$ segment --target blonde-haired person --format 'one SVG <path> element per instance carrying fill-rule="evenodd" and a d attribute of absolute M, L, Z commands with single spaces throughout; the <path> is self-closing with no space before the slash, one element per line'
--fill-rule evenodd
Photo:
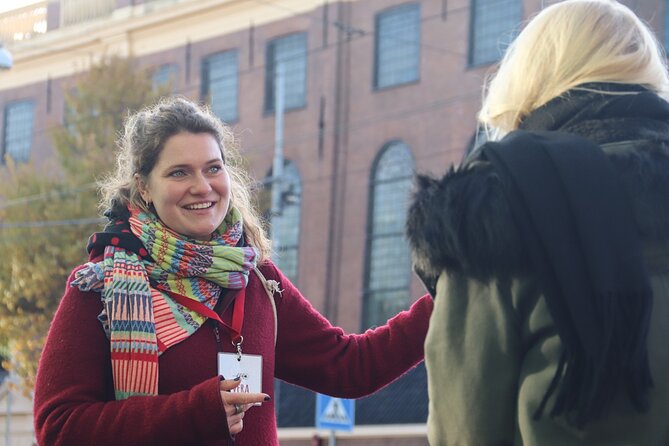
<path fill-rule="evenodd" d="M 40 362 L 35 391 L 35 429 L 40 445 L 157 445 L 278 445 L 272 383 L 275 377 L 329 395 L 353 398 L 367 395 L 389 383 L 422 360 L 423 345 L 433 301 L 427 295 L 383 326 L 360 335 L 346 334 L 322 317 L 269 259 L 270 244 L 249 199 L 249 179 L 241 168 L 231 132 L 208 110 L 184 98 L 168 98 L 129 117 L 121 140 L 116 172 L 102 183 L 102 208 L 111 223 L 88 240 L 89 262 L 75 269 L 68 280 L 64 296 L 50 328 Z"/>
<path fill-rule="evenodd" d="M 652 32 L 629 8 L 615 1 L 598 1 L 578 2 L 566 1 L 549 6 L 531 20 L 507 50 L 497 70 L 488 83 L 479 117 L 480 122 L 495 131 L 497 135 L 488 135 L 494 139 L 518 128 L 525 117 L 544 104 L 572 89 L 588 89 L 582 84 L 595 83 L 633 84 L 644 86 L 666 99 L 669 94 L 665 54 Z"/>
<path fill-rule="evenodd" d="M 425 344 L 430 398 L 428 428 L 431 445 L 669 445 L 669 351 L 666 347 L 669 331 L 669 104 L 665 99 L 669 83 L 663 52 L 646 25 L 622 3 L 606 0 L 569 0 L 548 6 L 527 24 L 510 48 L 487 86 L 479 121 L 487 127 L 491 141 L 474 150 L 461 164 L 438 180 L 421 175 L 406 229 L 414 252 L 415 267 L 436 299 Z"/>

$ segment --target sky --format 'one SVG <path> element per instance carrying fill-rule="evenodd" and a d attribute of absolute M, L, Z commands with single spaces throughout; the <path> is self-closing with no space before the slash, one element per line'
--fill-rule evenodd
<path fill-rule="evenodd" d="M 5 12 L 9 10 L 17 8 L 38 2 L 40 0 L 0 0 L 0 13 Z"/>

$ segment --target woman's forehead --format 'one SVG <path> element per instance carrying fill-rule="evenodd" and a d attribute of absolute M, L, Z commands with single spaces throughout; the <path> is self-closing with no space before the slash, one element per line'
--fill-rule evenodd
<path fill-rule="evenodd" d="M 211 160 L 222 160 L 222 151 L 216 139 L 210 133 L 196 133 L 182 132 L 167 139 L 158 158 L 157 164 L 178 163 L 207 162 Z"/>

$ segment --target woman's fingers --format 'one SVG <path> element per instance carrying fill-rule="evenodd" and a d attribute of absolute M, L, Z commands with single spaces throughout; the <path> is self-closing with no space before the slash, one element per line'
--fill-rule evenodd
<path fill-rule="evenodd" d="M 244 412 L 249 409 L 252 405 L 269 401 L 270 397 L 266 394 L 262 393 L 251 393 L 231 392 L 223 390 L 220 392 L 221 398 L 226 408 L 226 412 L 229 416 L 231 411 L 234 413 Z"/>
<path fill-rule="evenodd" d="M 238 404 L 230 403 L 231 404 L 225 403 L 224 405 L 226 413 L 228 417 L 239 414 L 243 416 L 246 411 L 254 405 L 252 404 L 244 404 L 236 403 Z"/>
<path fill-rule="evenodd" d="M 246 411 L 256 404 L 266 402 L 270 400 L 269 394 L 261 393 L 230 392 L 240 384 L 240 380 L 222 380 L 220 383 L 220 393 L 224 406 L 227 419 L 229 432 L 234 435 L 240 432 L 243 428 L 243 418 Z"/>
<path fill-rule="evenodd" d="M 233 420 L 229 418 L 228 421 L 228 429 L 230 433 L 230 434 L 235 435 L 241 432 L 243 428 L 243 421 L 242 417 L 238 417 Z"/>
<path fill-rule="evenodd" d="M 242 382 L 238 380 L 222 380 L 220 384 L 221 395 L 222 399 L 225 404 L 237 404 L 248 405 L 258 403 L 266 402 L 270 400 L 269 394 L 261 393 L 231 392 L 230 391 L 234 389 Z"/>
<path fill-rule="evenodd" d="M 225 380 L 221 380 L 220 385 L 220 390 L 225 391 L 229 391 L 237 387 L 241 383 L 241 379 L 227 379 Z"/>

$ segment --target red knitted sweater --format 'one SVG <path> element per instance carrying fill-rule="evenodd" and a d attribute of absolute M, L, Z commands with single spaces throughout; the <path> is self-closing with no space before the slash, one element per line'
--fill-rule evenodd
<path fill-rule="evenodd" d="M 108 341 L 97 318 L 102 308 L 99 293 L 85 293 L 68 285 L 49 332 L 39 366 L 34 398 L 35 428 L 38 441 L 41 446 L 80 445 L 168 446 L 173 445 L 231 445 L 223 406 L 218 390 L 217 351 L 233 352 L 228 333 L 222 328 L 220 348 L 216 340 L 212 323 L 208 322 L 186 340 L 170 349 L 159 357 L 159 396 L 138 396 L 115 402 Z M 277 280 L 284 292 L 275 296 L 278 315 L 277 345 L 274 349 L 274 321 L 271 307 L 261 281 L 253 273 L 248 286 L 243 329 L 244 352 L 263 356 L 263 391 L 273 396 L 273 377 L 329 395 L 352 398 L 364 396 L 385 386 L 422 360 L 424 341 L 432 308 L 432 299 L 427 295 L 418 300 L 409 311 L 400 313 L 384 326 L 359 334 L 345 334 L 342 329 L 331 326 L 272 263 L 260 268 L 267 279 Z M 244 430 L 235 437 L 237 446 L 278 445 L 274 404 L 270 401 L 248 411 L 244 419 Z M 230 313 L 226 311 L 221 317 L 230 320 Z"/>

